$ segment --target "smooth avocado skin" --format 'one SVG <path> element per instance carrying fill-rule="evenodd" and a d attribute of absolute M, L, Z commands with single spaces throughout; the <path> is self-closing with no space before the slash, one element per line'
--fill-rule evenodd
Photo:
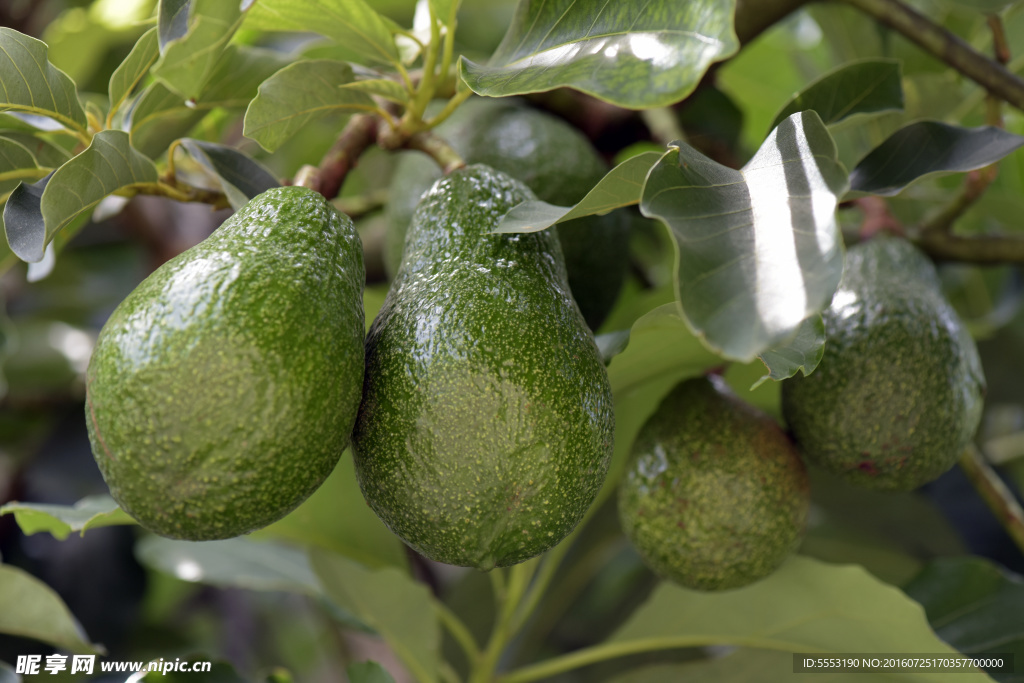
<path fill-rule="evenodd" d="M 888 491 L 910 491 L 938 477 L 954 464 L 975 433 L 981 417 L 985 381 L 976 346 L 951 306 L 942 298 L 937 274 L 929 259 L 908 242 L 897 237 L 879 236 L 848 250 L 843 279 L 824 317 L 827 340 L 822 361 L 810 376 L 789 378 L 782 385 L 782 405 L 785 418 L 805 457 L 856 485 Z"/>
<path fill-rule="evenodd" d="M 604 161 L 582 133 L 558 117 L 517 103 L 476 98 L 468 101 L 436 129 L 468 163 L 488 165 L 523 182 L 543 201 L 560 206 L 571 206 L 583 198 L 608 170 Z M 589 326 L 596 330 L 607 316 L 618 296 L 626 275 L 629 250 L 629 221 L 621 211 L 602 216 L 589 216 L 559 224 L 556 228 L 566 265 L 571 291 Z M 385 251 L 385 268 L 393 276 L 401 261 L 407 230 L 420 197 L 442 175 L 436 163 L 419 152 L 402 155 L 392 178 L 392 193 L 386 208 L 388 229 Z"/>
<path fill-rule="evenodd" d="M 315 192 L 298 186 L 271 189 L 250 201 L 202 243 L 167 262 L 146 279 L 117 307 L 101 331 L 88 369 L 86 417 L 93 453 L 114 499 L 144 527 L 166 537 L 199 541 L 235 537 L 268 525 L 295 508 L 323 482 L 347 447 L 360 399 L 364 361 L 362 292 L 365 280 L 361 244 L 352 223 Z"/>
<path fill-rule="evenodd" d="M 631 459 L 617 493 L 621 527 L 646 564 L 661 577 L 696 590 L 715 591 L 741 587 L 771 574 L 795 548 L 803 534 L 809 505 L 809 485 L 806 470 L 790 440 L 771 418 L 737 398 L 718 376 L 681 381 L 664 399 L 640 431 L 631 449 Z"/>
<path fill-rule="evenodd" d="M 510 207 L 534 196 L 524 184 L 489 167 L 478 165 L 458 170 L 438 181 L 425 196 L 414 217 L 401 267 L 367 336 L 363 398 L 352 439 L 357 478 L 368 503 L 389 528 L 413 548 L 434 561 L 486 570 L 518 563 L 542 553 L 562 540 L 579 522 L 604 481 L 613 445 L 614 418 L 610 385 L 594 341 L 569 292 L 558 240 L 550 231 L 516 235 L 488 234 Z"/>

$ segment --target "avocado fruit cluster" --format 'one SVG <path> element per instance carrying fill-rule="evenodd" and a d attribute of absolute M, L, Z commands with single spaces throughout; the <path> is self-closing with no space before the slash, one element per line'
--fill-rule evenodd
<path fill-rule="evenodd" d="M 570 293 L 559 242 L 551 230 L 530 234 L 488 234 L 511 207 L 535 196 L 523 183 L 486 165 L 471 165 L 443 177 L 426 192 L 411 221 L 402 261 L 386 299 L 367 336 L 364 392 L 353 436 L 353 452 L 358 480 L 368 504 L 393 532 L 420 553 L 436 561 L 486 570 L 521 562 L 554 546 L 578 524 L 604 481 L 613 446 L 614 417 L 609 380 L 592 335 Z"/>
<path fill-rule="evenodd" d="M 849 249 L 843 278 L 830 306 L 823 314 L 827 339 L 822 359 L 812 375 L 789 378 L 782 385 L 782 412 L 805 458 L 856 485 L 888 491 L 908 491 L 934 479 L 949 469 L 972 439 L 981 418 L 985 381 L 975 343 L 941 292 L 938 276 L 931 260 L 904 239 L 882 235 Z"/>
<path fill-rule="evenodd" d="M 662 577 L 689 588 L 707 591 L 735 589 L 771 574 L 795 548 L 803 534 L 810 498 L 807 472 L 791 440 L 770 417 L 737 398 L 718 376 L 688 379 L 674 387 L 643 426 L 632 447 L 629 463 L 618 492 L 618 509 L 623 530 L 646 564 Z"/>
<path fill-rule="evenodd" d="M 437 128 L 437 133 L 446 139 L 468 163 L 487 165 L 523 182 L 543 201 L 560 206 L 570 206 L 578 202 L 607 172 L 606 164 L 584 135 L 558 117 L 515 102 L 477 98 L 468 101 Z M 561 244 L 571 291 L 588 325 L 596 331 L 614 305 L 625 278 L 629 251 L 629 222 L 620 211 L 601 216 L 589 216 L 559 224 L 555 229 Z M 388 225 L 384 267 L 393 277 L 400 263 L 411 218 L 421 196 L 442 174 L 433 160 L 419 153 L 407 153 L 400 158 L 390 185 L 399 191 L 390 196 L 386 209 Z"/>
<path fill-rule="evenodd" d="M 143 526 L 165 537 L 192 540 L 215 540 L 245 534 L 280 519 L 310 495 L 331 472 L 349 441 L 361 395 L 364 361 L 363 267 L 361 243 L 351 222 L 314 191 L 299 187 L 280 187 L 265 192 L 245 205 L 203 242 L 164 264 L 144 281 L 116 308 L 99 335 L 87 373 L 86 419 L 93 452 L 114 499 Z"/>

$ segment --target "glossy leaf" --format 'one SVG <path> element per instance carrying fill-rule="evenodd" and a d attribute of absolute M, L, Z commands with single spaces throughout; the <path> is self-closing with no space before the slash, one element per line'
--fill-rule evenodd
<path fill-rule="evenodd" d="M 684 144 L 664 156 L 648 175 L 640 207 L 643 214 L 666 222 L 677 245 L 676 277 L 677 297 L 686 320 L 709 347 L 727 358 L 747 362 L 793 335 L 802 321 L 827 307 L 842 273 L 842 246 L 834 210 L 846 187 L 846 172 L 836 159 L 836 147 L 817 114 L 804 112 L 792 115 L 770 134 L 756 155 L 739 172 L 722 166 Z"/>
<path fill-rule="evenodd" d="M 342 84 L 342 88 L 361 91 L 369 95 L 376 95 L 396 103 L 404 104 L 408 101 L 409 97 L 408 93 L 404 87 L 395 81 L 388 79 L 365 79 Z"/>
<path fill-rule="evenodd" d="M 981 168 L 997 161 L 1024 145 L 1024 138 L 994 127 L 986 126 L 969 129 L 934 121 L 922 121 L 907 125 L 894 133 L 860 161 L 850 174 L 850 190 L 886 196 L 896 195 L 916 179 L 935 173 L 964 172 Z"/>
<path fill-rule="evenodd" d="M 161 55 L 151 72 L 169 88 L 186 100 L 198 97 L 230 39 L 241 23 L 242 15 L 237 0 L 190 0 L 189 6 L 188 31 L 183 35 L 161 45 Z"/>
<path fill-rule="evenodd" d="M 393 678 L 379 663 L 372 661 L 352 663 L 347 667 L 346 672 L 348 677 L 349 683 L 395 683 Z"/>
<path fill-rule="evenodd" d="M 346 452 L 324 484 L 301 505 L 281 520 L 257 532 L 256 537 L 279 538 L 307 547 L 317 547 L 338 553 L 371 568 L 393 566 L 408 572 L 408 564 L 402 543 L 387 528 L 367 505 L 359 488 L 350 451 Z M 372 320 L 372 314 L 368 309 L 366 319 Z"/>
<path fill-rule="evenodd" d="M 1007 571 L 984 559 L 975 556 L 936 559 L 905 587 L 906 594 L 923 605 L 932 626 L 941 638 L 964 653 L 975 655 L 990 653 L 1014 653 L 1017 671 L 1021 671 L 1021 663 L 1024 659 L 1024 621 L 1021 617 L 1024 612 L 1024 578 Z M 993 675 L 998 681 L 1024 681 L 1024 673 Z"/>
<path fill-rule="evenodd" d="M 352 69 L 348 64 L 329 60 L 310 60 L 295 63 L 281 70 L 260 85 L 258 94 L 246 111 L 244 123 L 244 135 L 256 141 L 267 151 L 274 151 L 299 130 L 313 121 L 331 113 L 374 110 L 374 101 L 365 92 L 339 87 L 354 80 Z"/>
<path fill-rule="evenodd" d="M 739 46 L 732 27 L 734 0 L 692 0 L 683 4 L 674 0 L 611 3 L 604 0 L 551 0 L 547 2 L 520 2 L 503 40 L 486 66 L 461 58 L 461 76 L 475 93 L 490 96 L 505 96 L 544 91 L 564 86 L 579 90 L 620 106 L 637 109 L 664 106 L 677 102 L 692 92 L 711 63 L 734 54 Z"/>
<path fill-rule="evenodd" d="M 613 391 L 616 395 L 628 393 L 648 382 L 670 375 L 682 377 L 698 376 L 707 370 L 723 364 L 722 359 L 708 350 L 690 330 L 680 315 L 675 304 L 666 304 L 656 308 L 637 320 L 631 328 L 628 343 L 623 351 L 613 358 L 607 372 Z"/>
<path fill-rule="evenodd" d="M 215 143 L 186 138 L 182 140 L 182 147 L 199 163 L 216 176 L 232 207 L 237 211 L 250 200 L 263 192 L 279 185 L 277 179 L 261 164 L 233 148 Z"/>
<path fill-rule="evenodd" d="M 159 55 L 157 28 L 152 28 L 141 36 L 125 59 L 117 68 L 111 76 L 109 81 L 108 92 L 111 111 L 117 111 L 125 100 L 147 74 Z"/>
<path fill-rule="evenodd" d="M 136 524 L 135 520 L 122 510 L 110 496 L 101 495 L 83 498 L 73 506 L 12 502 L 0 507 L 0 516 L 13 514 L 18 525 L 24 534 L 29 535 L 46 531 L 59 540 L 65 540 L 73 531 L 83 534 L 90 529 L 116 525 Z"/>
<path fill-rule="evenodd" d="M 89 643 L 87 636 L 59 596 L 46 584 L 19 568 L 7 565 L 0 565 L 0 633 L 34 639 L 73 653 L 97 653 L 103 650 Z"/>
<path fill-rule="evenodd" d="M 794 376 L 799 371 L 805 376 L 811 373 L 818 365 L 823 355 L 826 342 L 826 335 L 821 315 L 814 315 L 802 322 L 798 327 L 794 337 L 781 345 L 763 352 L 759 357 L 769 372 L 752 387 L 753 389 L 768 379 L 779 381 Z"/>
<path fill-rule="evenodd" d="M 159 51 L 164 51 L 168 44 L 185 37 L 188 31 L 188 21 L 192 0 L 159 0 L 158 19 L 158 25 Z"/>
<path fill-rule="evenodd" d="M 738 645 L 783 651 L 791 655 L 795 652 L 837 653 L 870 652 L 895 652 L 956 653 L 933 633 L 921 607 L 899 590 L 875 579 L 858 565 L 831 565 L 800 556 L 792 556 L 775 572 L 761 581 L 738 589 L 715 593 L 694 591 L 664 581 L 607 641 L 622 648 L 630 644 L 638 650 L 707 645 Z M 985 675 L 962 673 L 963 681 L 985 681 Z M 933 676 L 930 680 L 947 680 Z"/>
<path fill-rule="evenodd" d="M 638 203 L 641 198 L 645 179 L 650 170 L 662 157 L 664 153 L 654 152 L 644 152 L 623 161 L 605 175 L 587 195 L 573 207 L 560 207 L 538 200 L 521 203 L 506 214 L 495 229 L 494 233 L 526 233 L 540 231 L 558 223 L 589 215 L 606 213 L 614 209 Z"/>
<path fill-rule="evenodd" d="M 0 111 L 8 110 L 53 118 L 64 126 L 75 131 L 85 132 L 87 124 L 85 112 L 78 99 L 74 82 L 64 73 L 52 65 L 47 59 L 47 47 L 45 43 L 7 27 L 0 28 Z"/>
<path fill-rule="evenodd" d="M 313 3 L 290 0 L 259 0 L 249 13 L 246 25 L 266 30 L 314 32 L 338 42 L 353 50 L 369 64 L 392 65 L 399 63 L 399 54 L 393 36 L 393 27 L 364 0 L 323 0 Z"/>
<path fill-rule="evenodd" d="M 66 163 L 51 175 L 41 195 L 38 213 L 24 212 L 13 226 L 9 212 L 10 199 L 4 215 L 9 242 L 13 251 L 23 260 L 34 262 L 42 259 L 44 248 L 57 232 L 83 211 L 90 209 L 106 196 L 120 190 L 129 190 L 137 185 L 158 182 L 158 173 L 151 161 L 130 146 L 128 134 L 121 131 L 108 130 L 95 134 L 89 148 Z"/>
<path fill-rule="evenodd" d="M 327 594 L 333 601 L 351 612 L 380 634 L 417 680 L 434 680 L 438 669 L 441 634 L 429 589 L 395 568 L 371 570 L 337 554 L 315 549 L 310 553 L 312 566 Z"/>
<path fill-rule="evenodd" d="M 865 60 L 843 65 L 818 79 L 787 103 L 776 116 L 771 126 L 775 128 L 785 119 L 798 111 L 815 110 L 826 125 L 834 124 L 849 116 L 860 113 L 867 113 L 904 108 L 900 62 L 892 60 Z"/>
<path fill-rule="evenodd" d="M 42 259 L 45 242 L 45 228 L 41 212 L 41 199 L 46 186 L 52 177 L 52 173 L 34 183 L 21 182 L 10 194 L 3 209 L 3 220 L 7 244 L 13 253 L 23 260 L 26 260 L 22 253 L 38 255 L 33 261 L 38 261 Z"/>
<path fill-rule="evenodd" d="M 154 159 L 160 156 L 173 141 L 185 135 L 195 127 L 209 112 L 208 108 L 188 107 L 183 99 L 160 82 L 155 82 L 146 88 L 135 101 L 125 122 L 125 127 L 129 132 L 132 147 L 148 157 Z"/>

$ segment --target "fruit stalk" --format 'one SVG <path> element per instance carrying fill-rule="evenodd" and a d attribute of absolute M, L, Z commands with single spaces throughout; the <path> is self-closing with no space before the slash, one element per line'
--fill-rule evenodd
<path fill-rule="evenodd" d="M 963 451 L 959 461 L 960 466 L 979 494 L 1021 551 L 1024 552 L 1024 510 L 1011 492 L 973 444 L 969 446 Z"/>

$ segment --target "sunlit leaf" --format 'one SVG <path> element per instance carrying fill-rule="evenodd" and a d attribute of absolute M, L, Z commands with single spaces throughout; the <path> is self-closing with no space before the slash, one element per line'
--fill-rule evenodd
<path fill-rule="evenodd" d="M 965 128 L 935 121 L 922 121 L 907 125 L 894 133 L 860 161 L 850 174 L 850 190 L 886 196 L 896 195 L 914 181 L 924 176 L 935 173 L 964 172 L 981 168 L 997 161 L 1024 145 L 1024 138 L 991 126 Z"/>
<path fill-rule="evenodd" d="M 837 202 L 846 189 L 846 172 L 836 159 L 836 147 L 817 114 L 803 111 L 790 117 L 771 133 L 755 156 L 739 171 L 722 166 L 685 144 L 666 155 L 649 173 L 641 203 L 642 213 L 666 222 L 677 245 L 676 279 L 677 297 L 687 321 L 711 348 L 726 357 L 746 362 L 792 336 L 802 321 L 827 307 L 842 274 L 842 243 L 834 215 Z"/>
<path fill-rule="evenodd" d="M 667 646 L 736 645 L 784 651 L 791 657 L 794 652 L 825 653 L 917 652 L 955 654 L 955 650 L 938 638 L 931 629 L 921 607 L 899 590 L 877 580 L 857 565 L 832 565 L 795 555 L 767 578 L 742 588 L 716 593 L 694 591 L 664 581 L 607 641 L 623 648 L 631 643 L 639 651 Z M 965 681 L 987 681 L 983 674 L 961 673 Z"/>
<path fill-rule="evenodd" d="M 109 495 L 85 497 L 73 506 L 67 506 L 31 503 L 12 502 L 0 507 L 0 515 L 13 514 L 18 525 L 24 534 L 29 535 L 41 532 L 49 533 L 59 540 L 65 540 L 72 531 L 83 534 L 90 529 L 116 525 L 136 524 L 134 520 L 124 512 Z"/>
<path fill-rule="evenodd" d="M 374 101 L 365 92 L 339 87 L 354 80 L 351 65 L 330 60 L 310 60 L 295 63 L 281 70 L 260 85 L 258 94 L 247 109 L 244 122 L 244 135 L 256 141 L 267 151 L 274 151 L 299 130 L 315 120 L 332 113 L 374 110 Z"/>
<path fill-rule="evenodd" d="M 0 111 L 8 110 L 49 117 L 73 130 L 84 132 L 87 125 L 85 112 L 77 97 L 75 84 L 67 75 L 48 62 L 45 43 L 7 27 L 0 28 Z"/>
<path fill-rule="evenodd" d="M 760 378 L 753 388 L 769 379 L 779 381 L 794 376 L 798 371 L 805 375 L 810 374 L 817 366 L 823 356 L 826 338 L 823 320 L 820 315 L 814 315 L 802 322 L 798 327 L 794 337 L 781 345 L 771 348 L 759 355 L 769 373 Z"/>
<path fill-rule="evenodd" d="M 394 683 L 394 679 L 379 663 L 372 661 L 367 661 L 351 664 L 347 667 L 346 672 L 348 677 L 349 683 Z"/>
<path fill-rule="evenodd" d="M 433 604 L 433 599 L 427 586 L 414 580 L 396 568 L 368 569 L 351 560 L 330 552 L 314 549 L 310 554 L 312 566 L 327 594 L 333 601 L 351 612 L 380 634 L 417 680 L 434 680 L 438 669 L 441 635 Z"/>
<path fill-rule="evenodd" d="M 593 214 L 602 214 L 617 208 L 638 203 L 641 199 L 644 181 L 649 171 L 662 157 L 662 152 L 643 152 L 624 161 L 608 172 L 589 193 L 573 207 L 560 207 L 539 200 L 524 202 L 516 206 L 505 215 L 493 232 L 504 233 L 537 232 L 558 223 Z"/>
<path fill-rule="evenodd" d="M 830 125 L 854 114 L 875 112 L 903 108 L 903 95 L 900 62 L 892 60 L 866 60 L 843 65 L 818 79 L 787 103 L 776 116 L 770 127 L 775 128 L 785 119 L 794 113 L 807 110 L 815 110 L 825 124 Z"/>
<path fill-rule="evenodd" d="M 242 153 L 224 145 L 187 138 L 182 140 L 182 147 L 198 162 L 217 177 L 224 192 L 233 208 L 237 211 L 250 200 L 263 192 L 279 185 L 277 179 L 264 167 L 256 161 Z"/>
<path fill-rule="evenodd" d="M 905 587 L 907 594 L 922 604 L 932 626 L 941 638 L 964 653 L 980 656 L 991 653 L 1013 653 L 1018 672 L 1024 657 L 1024 620 L 1020 619 L 1024 611 L 1024 578 L 1003 569 L 987 560 L 975 556 L 936 559 Z M 1020 682 L 1024 676 L 1018 674 L 992 674 L 996 680 Z"/>
<path fill-rule="evenodd" d="M 577 89 L 618 105 L 635 109 L 669 105 L 683 98 L 694 89 L 711 63 L 732 55 L 739 47 L 733 29 L 734 0 L 693 0 L 683 3 L 672 0 L 650 0 L 640 3 L 599 0 L 551 0 L 547 2 L 533 2 L 521 1 L 504 38 L 486 66 L 463 58 L 460 63 L 462 77 L 475 93 L 492 97 L 544 91 L 564 86 Z"/>
<path fill-rule="evenodd" d="M 12 222 L 11 206 L 14 196 L 8 202 L 4 217 L 9 242 L 13 251 L 22 259 L 31 262 L 41 260 L 45 246 L 57 232 L 79 214 L 93 207 L 106 196 L 116 191 L 130 189 L 135 185 L 158 182 L 158 173 L 151 161 L 130 146 L 128 134 L 121 131 L 107 130 L 95 135 L 89 148 L 63 165 L 50 176 L 41 195 L 37 212 L 33 212 L 29 203 L 24 203 Z M 23 184 L 19 189 L 28 187 Z"/>
<path fill-rule="evenodd" d="M 237 0 L 190 0 L 188 29 L 185 34 L 161 45 L 161 55 L 151 72 L 169 88 L 186 99 L 196 98 L 203 88 L 228 42 L 243 20 Z"/>
<path fill-rule="evenodd" d="M 0 565 L 0 633 L 34 639 L 74 653 L 97 653 L 103 650 L 89 643 L 87 636 L 58 595 L 49 586 L 21 569 L 7 565 Z"/>
<path fill-rule="evenodd" d="M 152 28 L 141 36 L 123 62 L 119 65 L 110 78 L 108 89 L 111 111 L 117 111 L 125 100 L 145 76 L 159 55 L 159 49 L 156 28 Z"/>
<path fill-rule="evenodd" d="M 399 56 L 390 22 L 377 13 L 365 0 L 323 0 L 313 3 L 290 0 L 260 0 L 249 12 L 245 25 L 266 30 L 314 32 L 336 41 L 355 51 L 369 64 L 399 64 Z"/>

